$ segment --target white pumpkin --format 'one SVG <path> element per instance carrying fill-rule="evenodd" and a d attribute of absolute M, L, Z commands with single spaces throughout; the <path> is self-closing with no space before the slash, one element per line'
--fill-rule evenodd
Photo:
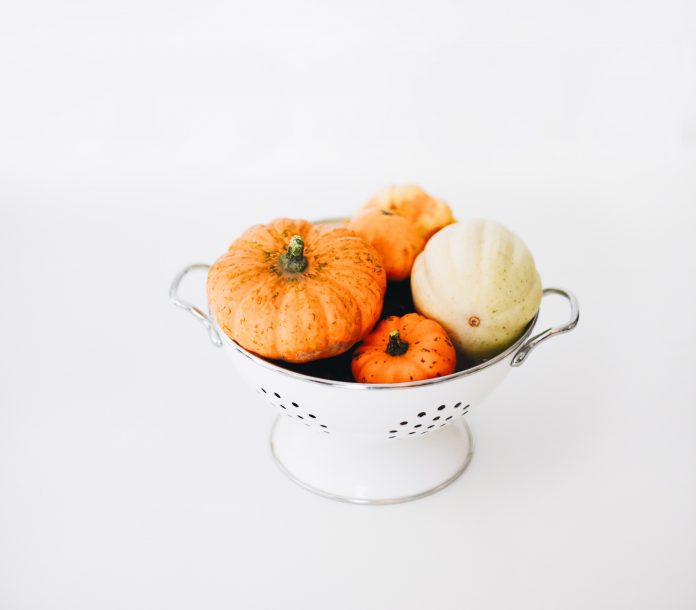
<path fill-rule="evenodd" d="M 412 270 L 411 285 L 415 306 L 418 312 L 437 321 L 445 328 L 458 349 L 469 359 L 478 360 L 490 358 L 503 351 L 518 339 L 539 308 L 542 294 L 541 281 L 531 254 L 522 240 L 500 223 L 484 220 L 471 220 L 446 226 L 433 236 L 416 259 Z"/>

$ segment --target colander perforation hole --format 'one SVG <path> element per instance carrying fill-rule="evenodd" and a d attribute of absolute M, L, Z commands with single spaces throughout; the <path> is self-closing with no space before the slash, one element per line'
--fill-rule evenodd
<path fill-rule="evenodd" d="M 262 386 L 260 389 L 265 395 L 267 393 L 266 388 L 265 390 Z"/>
<path fill-rule="evenodd" d="M 402 434 L 412 435 L 418 433 L 425 434 L 437 427 L 444 427 L 457 415 L 462 416 L 466 414 L 470 406 L 469 404 L 463 406 L 463 402 L 460 401 L 449 407 L 445 404 L 434 407 L 436 413 L 432 418 L 432 423 L 429 425 L 418 423 L 412 425 L 412 431 L 403 430 Z M 401 436 L 396 428 L 388 431 L 388 438 L 397 438 Z M 427 410 L 416 413 L 416 418 L 423 418 L 429 415 Z M 444 411 L 449 409 L 461 409 L 457 412 L 451 411 L 451 416 Z M 399 423 L 400 426 L 408 426 L 410 422 L 405 420 Z M 422 430 L 417 430 L 421 428 L 425 428 Z"/>
<path fill-rule="evenodd" d="M 321 415 L 317 416 L 316 414 L 304 412 L 301 405 L 294 401 L 288 402 L 286 397 L 287 404 L 280 403 L 281 395 L 277 392 L 269 392 L 266 388 L 258 387 L 257 393 L 266 395 L 265 400 L 274 408 L 283 409 L 279 412 L 291 418 L 296 418 L 303 421 L 304 425 L 311 428 L 319 425 L 323 432 L 330 433 L 326 424 L 319 423 Z M 291 409 L 288 405 L 292 405 L 295 409 Z"/>

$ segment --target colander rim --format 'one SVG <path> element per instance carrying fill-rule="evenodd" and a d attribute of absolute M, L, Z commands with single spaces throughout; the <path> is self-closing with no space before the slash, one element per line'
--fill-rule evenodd
<path fill-rule="evenodd" d="M 506 359 L 519 349 L 532 332 L 539 315 L 539 309 L 529 322 L 523 333 L 516 342 L 499 354 L 473 367 L 444 376 L 424 380 L 383 384 L 352 382 L 332 380 L 308 375 L 290 370 L 267 360 L 245 349 L 232 339 L 220 328 L 212 311 L 210 317 L 219 335 L 225 343 L 250 360 L 262 367 L 298 380 L 305 381 L 352 390 L 370 390 L 403 389 L 437 384 L 468 376 L 487 368 Z"/>

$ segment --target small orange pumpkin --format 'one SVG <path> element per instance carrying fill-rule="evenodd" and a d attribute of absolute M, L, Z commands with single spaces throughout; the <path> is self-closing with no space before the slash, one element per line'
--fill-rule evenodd
<path fill-rule="evenodd" d="M 372 333 L 368 335 L 354 353 L 352 360 L 352 370 L 355 380 L 362 383 L 399 383 L 434 378 L 454 373 L 456 365 L 456 352 L 445 330 L 436 322 L 416 313 L 411 313 L 401 317 L 392 316 L 382 321 Z"/>
<path fill-rule="evenodd" d="M 379 319 L 386 287 L 386 275 L 379 254 L 370 244 L 348 229 L 312 224 L 307 221 L 280 218 L 267 225 L 255 225 L 229 246 L 229 251 L 214 263 L 208 274 L 208 298 L 211 311 L 223 331 L 243 347 L 265 357 L 293 362 L 305 362 L 337 355 L 347 350 L 368 333 Z"/>
<path fill-rule="evenodd" d="M 396 185 L 384 188 L 365 204 L 363 208 L 375 208 L 399 214 L 412 221 L 421 235 L 426 241 L 435 233 L 445 226 L 455 222 L 450 207 L 445 201 L 431 196 L 419 187 L 415 185 Z"/>
<path fill-rule="evenodd" d="M 348 228 L 354 231 L 374 246 L 382 257 L 387 276 L 387 280 L 398 281 L 404 280 L 410 276 L 412 266 L 416 257 L 423 249 L 425 245 L 425 241 L 411 221 L 400 215 L 384 210 L 368 209 L 355 216 L 348 224 Z"/>

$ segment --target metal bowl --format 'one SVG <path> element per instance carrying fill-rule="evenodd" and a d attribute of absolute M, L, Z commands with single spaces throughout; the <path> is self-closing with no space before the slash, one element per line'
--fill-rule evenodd
<path fill-rule="evenodd" d="M 557 294 L 567 298 L 571 312 L 569 322 L 531 336 L 538 317 L 538 312 L 517 341 L 502 353 L 480 364 L 441 378 L 397 384 L 365 384 L 331 380 L 299 373 L 264 359 L 244 349 L 222 332 L 213 316 L 181 298 L 177 291 L 183 278 L 193 270 L 208 271 L 209 264 L 193 264 L 179 272 L 171 284 L 170 299 L 175 305 L 189 312 L 204 325 L 214 346 L 221 348 L 231 359 L 241 380 L 253 388 L 259 397 L 279 413 L 271 434 L 271 447 L 276 461 L 282 471 L 298 484 L 320 495 L 342 501 L 366 504 L 387 504 L 413 500 L 438 491 L 454 481 L 468 466 L 473 455 L 473 441 L 465 416 L 480 404 L 514 367 L 520 366 L 536 346 L 553 336 L 572 330 L 579 323 L 578 301 L 571 292 L 558 288 L 544 288 L 544 295 Z"/>

